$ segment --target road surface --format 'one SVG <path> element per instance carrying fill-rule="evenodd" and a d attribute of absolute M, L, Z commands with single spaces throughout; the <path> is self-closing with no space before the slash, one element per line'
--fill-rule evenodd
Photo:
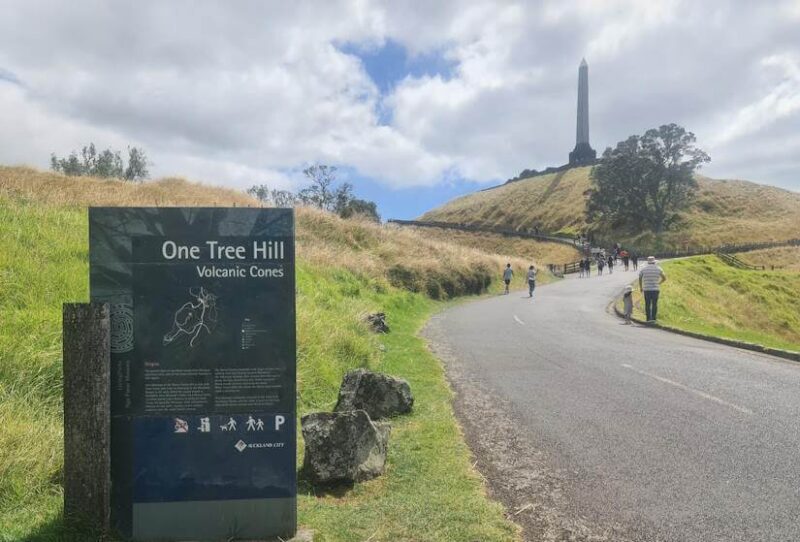
<path fill-rule="evenodd" d="M 618 271 L 610 276 L 568 280 L 538 288 L 532 301 L 523 291 L 457 306 L 436 316 L 424 330 L 433 350 L 443 358 L 456 394 L 455 408 L 492 494 L 506 503 L 510 516 L 524 526 L 526 540 L 790 541 L 800 539 L 800 364 L 641 326 L 625 326 L 606 311 L 607 305 L 637 275 Z"/>

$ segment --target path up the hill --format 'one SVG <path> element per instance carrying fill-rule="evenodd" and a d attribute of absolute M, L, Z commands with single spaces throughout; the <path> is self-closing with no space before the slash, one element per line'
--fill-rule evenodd
<path fill-rule="evenodd" d="M 512 518 L 524 525 L 526 540 L 622 540 L 707 541 L 800 540 L 800 464 L 800 364 L 640 326 L 624 326 L 605 309 L 635 274 L 619 271 L 612 275 L 587 279 L 572 278 L 537 289 L 533 301 L 522 291 L 451 308 L 434 318 L 424 331 L 434 351 L 443 358 L 456 394 L 455 406 L 476 459 L 493 495 L 506 503 Z"/>

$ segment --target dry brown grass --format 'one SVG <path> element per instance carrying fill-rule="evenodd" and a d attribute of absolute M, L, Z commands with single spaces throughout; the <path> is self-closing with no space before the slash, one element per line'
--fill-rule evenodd
<path fill-rule="evenodd" d="M 435 239 L 428 235 L 396 227 L 357 220 L 343 220 L 330 213 L 308 208 L 297 208 L 296 212 L 298 254 L 300 262 L 323 267 L 337 267 L 414 291 L 422 292 L 436 299 L 484 291 L 490 282 L 498 278 L 508 261 L 520 276 L 528 265 L 536 262 L 536 258 L 513 258 Z M 17 201 L 29 201 L 41 205 L 65 207 L 112 206 L 259 206 L 259 202 L 239 191 L 171 178 L 142 183 L 134 183 L 85 177 L 70 177 L 26 167 L 0 167 L 0 198 L 7 197 Z"/>
<path fill-rule="evenodd" d="M 746 263 L 753 265 L 763 265 L 769 270 L 773 265 L 777 269 L 789 271 L 800 272 L 800 246 L 791 246 L 789 247 L 782 247 L 739 253 L 735 255 Z"/>
<path fill-rule="evenodd" d="M 499 278 L 506 263 L 511 263 L 517 275 L 521 277 L 529 264 L 539 265 L 534 261 L 517 257 L 513 258 L 435 239 L 427 233 L 390 225 L 380 225 L 364 220 L 343 220 L 330 213 L 310 208 L 299 208 L 297 212 L 297 229 L 298 257 L 313 265 L 338 267 L 371 277 L 384 277 L 394 285 L 425 293 L 434 298 L 444 298 L 466 293 L 477 293 L 486 289 L 489 280 Z"/>
<path fill-rule="evenodd" d="M 800 193 L 740 180 L 716 180 L 698 175 L 699 188 L 696 199 L 683 215 L 682 224 L 657 239 L 651 233 L 627 234 L 615 232 L 614 237 L 621 241 L 643 246 L 661 245 L 665 247 L 714 246 L 732 243 L 779 241 L 800 237 Z M 573 233 L 585 228 L 586 191 L 590 188 L 590 168 L 584 167 L 516 182 L 491 190 L 463 196 L 425 214 L 421 219 L 528 229 L 538 225 L 543 231 Z"/>
<path fill-rule="evenodd" d="M 581 258 L 580 252 L 575 248 L 559 243 L 545 242 L 529 239 L 506 236 L 499 234 L 471 232 L 436 228 L 413 228 L 421 235 L 427 238 L 477 249 L 487 253 L 495 253 L 506 257 L 519 258 L 538 262 L 559 264 L 575 262 Z"/>
<path fill-rule="evenodd" d="M 456 199 L 423 215 L 419 220 L 427 220 L 496 226 L 509 226 L 513 228 L 526 229 L 538 226 L 542 231 L 574 233 L 584 228 L 584 209 L 585 193 L 589 188 L 589 167 L 583 167 L 512 183 L 490 190 L 473 193 Z"/>
<path fill-rule="evenodd" d="M 117 180 L 107 180 L 90 177 L 68 177 L 57 173 L 40 171 L 33 168 L 0 166 L 0 194 L 19 199 L 34 201 L 38 204 L 65 206 L 191 206 L 205 207 L 226 206 L 259 206 L 259 202 L 246 194 L 235 190 L 190 182 L 179 178 L 166 178 L 144 183 L 134 183 Z"/>

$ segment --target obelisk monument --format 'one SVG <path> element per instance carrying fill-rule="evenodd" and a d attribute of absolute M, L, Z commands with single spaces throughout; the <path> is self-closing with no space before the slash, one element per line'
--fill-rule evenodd
<path fill-rule="evenodd" d="M 569 155 L 569 165 L 574 166 L 589 165 L 595 162 L 596 158 L 596 151 L 592 149 L 589 143 L 588 91 L 588 65 L 584 57 L 580 64 L 578 72 L 578 90 L 577 113 L 576 145 L 573 151 Z"/>

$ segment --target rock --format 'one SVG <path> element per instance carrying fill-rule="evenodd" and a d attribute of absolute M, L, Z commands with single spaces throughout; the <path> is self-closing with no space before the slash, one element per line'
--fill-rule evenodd
<path fill-rule="evenodd" d="M 355 482 L 368 480 L 384 473 L 390 428 L 389 423 L 374 423 L 363 409 L 348 412 L 314 413 L 302 417 L 301 421 L 305 450 L 303 468 L 314 483 L 326 484 L 340 482 Z"/>
<path fill-rule="evenodd" d="M 334 410 L 338 412 L 357 410 L 365 410 L 372 420 L 390 417 L 395 415 L 408 413 L 412 410 L 414 399 L 407 381 L 383 374 L 371 372 L 364 369 L 347 372 L 341 384 L 337 404 Z"/>
<path fill-rule="evenodd" d="M 382 333 L 388 333 L 390 330 L 386 322 L 386 317 L 385 313 L 380 312 L 367 315 L 366 320 L 370 325 L 371 329 L 375 332 Z"/>

